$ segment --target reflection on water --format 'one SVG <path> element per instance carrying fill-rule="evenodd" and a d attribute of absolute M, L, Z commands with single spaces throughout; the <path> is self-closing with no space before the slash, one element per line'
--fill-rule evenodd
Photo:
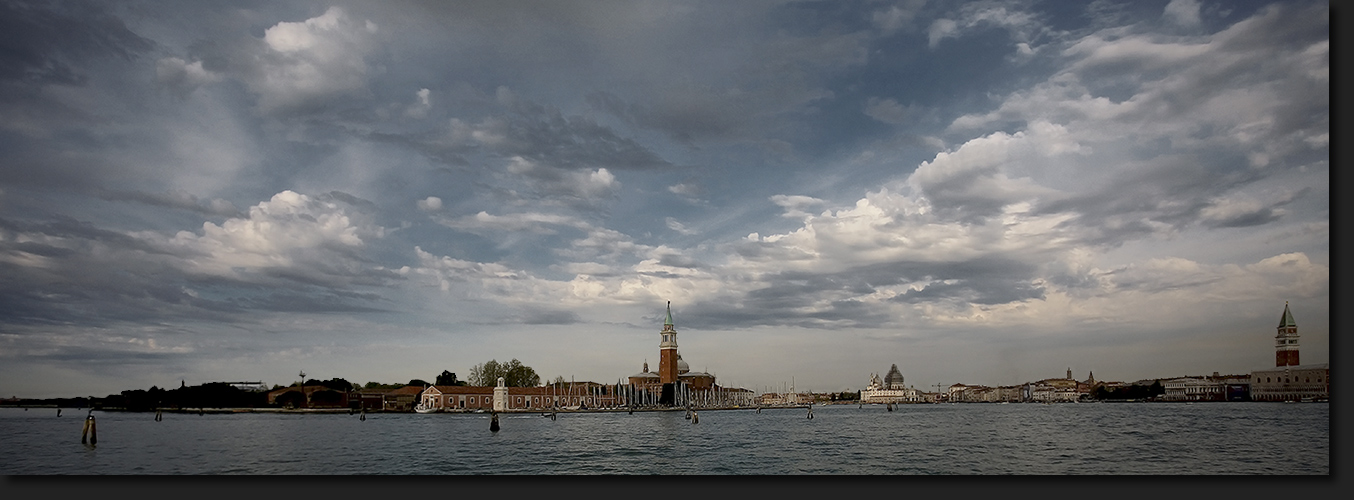
<path fill-rule="evenodd" d="M 95 413 L 99 435 L 97 448 L 79 444 L 85 412 L 67 411 L 59 418 L 53 409 L 0 409 L 0 474 L 265 474 L 414 474 L 935 474 L 1038 475 L 1061 474 L 1285 475 L 1330 474 L 1328 404 L 1221 403 L 1193 405 L 1162 403 L 1158 404 L 964 405 L 900 405 L 891 413 L 881 406 L 816 407 L 810 420 L 803 409 L 702 411 L 697 425 L 678 412 L 560 414 L 553 420 L 534 413 L 502 415 L 500 432 L 489 432 L 489 414 L 368 414 L 367 419 L 341 414 L 165 414 L 158 423 L 152 413 Z"/>

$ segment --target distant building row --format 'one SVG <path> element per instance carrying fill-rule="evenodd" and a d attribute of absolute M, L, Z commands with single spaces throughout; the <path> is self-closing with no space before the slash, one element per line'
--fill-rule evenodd
<path fill-rule="evenodd" d="M 1206 377 L 1183 377 L 1160 380 L 1164 390 L 1161 401 L 1303 401 L 1326 400 L 1330 395 L 1330 372 L 1328 363 L 1299 365 L 1299 338 L 1295 321 L 1286 302 L 1275 339 L 1276 365 L 1273 369 L 1254 370 L 1248 375 L 1220 375 L 1216 372 Z M 1073 380 L 1070 368 L 1065 378 L 1044 380 L 1015 386 L 990 387 L 978 385 L 953 384 L 945 391 L 929 393 L 905 386 L 897 365 L 893 365 L 884 379 L 872 374 L 869 386 L 861 392 L 861 403 L 964 402 L 1074 402 L 1088 398 L 1098 386 L 1110 390 L 1129 385 L 1121 382 L 1098 382 L 1091 373 L 1086 381 Z"/>

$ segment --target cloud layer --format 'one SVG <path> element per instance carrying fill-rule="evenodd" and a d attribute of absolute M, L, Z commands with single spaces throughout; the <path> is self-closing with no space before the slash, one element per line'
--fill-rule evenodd
<path fill-rule="evenodd" d="M 1110 2 L 1050 6 L 1020 1 L 724 4 L 459 3 L 443 4 L 176 5 L 152 11 L 131 5 L 4 5 L 0 141 L 9 160 L 0 173 L 0 372 L 14 394 L 45 394 L 102 377 L 108 392 L 179 379 L 259 379 L 283 384 L 299 369 L 357 380 L 404 381 L 504 357 L 521 359 L 541 373 L 610 382 L 652 355 L 663 304 L 672 301 L 687 358 L 748 387 L 775 386 L 792 375 L 814 391 L 857 387 L 891 363 L 921 383 L 1011 384 L 1061 374 L 1068 364 L 1115 380 L 1265 367 L 1270 323 L 1288 301 L 1300 317 L 1306 360 L 1327 357 L 1329 290 L 1329 7 L 1320 3 L 1216 3 L 1175 0 L 1163 6 Z M 20 373 L 56 373 L 73 364 L 85 367 L 39 382 Z"/>

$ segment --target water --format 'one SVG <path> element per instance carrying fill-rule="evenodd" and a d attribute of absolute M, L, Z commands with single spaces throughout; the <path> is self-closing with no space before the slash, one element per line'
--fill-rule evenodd
<path fill-rule="evenodd" d="M 501 431 L 489 432 L 489 414 L 368 414 L 365 421 L 347 414 L 167 414 L 157 423 L 152 413 L 95 413 L 99 441 L 94 448 L 79 443 L 86 411 L 67 409 L 57 418 L 54 409 L 0 409 L 0 475 L 90 474 L 103 475 L 298 475 L 568 474 L 755 475 L 963 474 L 968 475 L 1330 475 L 1329 405 L 1325 404 L 1227 403 L 1107 403 L 1103 404 L 1015 404 L 899 405 L 893 413 L 880 406 L 816 407 L 811 420 L 804 409 L 703 411 L 694 425 L 679 412 L 560 414 L 555 421 L 536 414 L 500 415 Z"/>

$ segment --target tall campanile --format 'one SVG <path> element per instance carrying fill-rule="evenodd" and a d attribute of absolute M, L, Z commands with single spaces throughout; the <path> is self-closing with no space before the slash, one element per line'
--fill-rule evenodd
<path fill-rule="evenodd" d="M 666 384 L 675 383 L 678 379 L 677 350 L 678 346 L 676 340 L 677 333 L 674 328 L 669 300 L 667 307 L 667 314 L 663 329 L 661 333 L 659 374 L 661 383 Z"/>
<path fill-rule="evenodd" d="M 1291 313 L 1287 301 L 1277 330 L 1276 341 L 1276 367 L 1294 366 L 1299 365 L 1299 337 L 1296 324 Z"/>

